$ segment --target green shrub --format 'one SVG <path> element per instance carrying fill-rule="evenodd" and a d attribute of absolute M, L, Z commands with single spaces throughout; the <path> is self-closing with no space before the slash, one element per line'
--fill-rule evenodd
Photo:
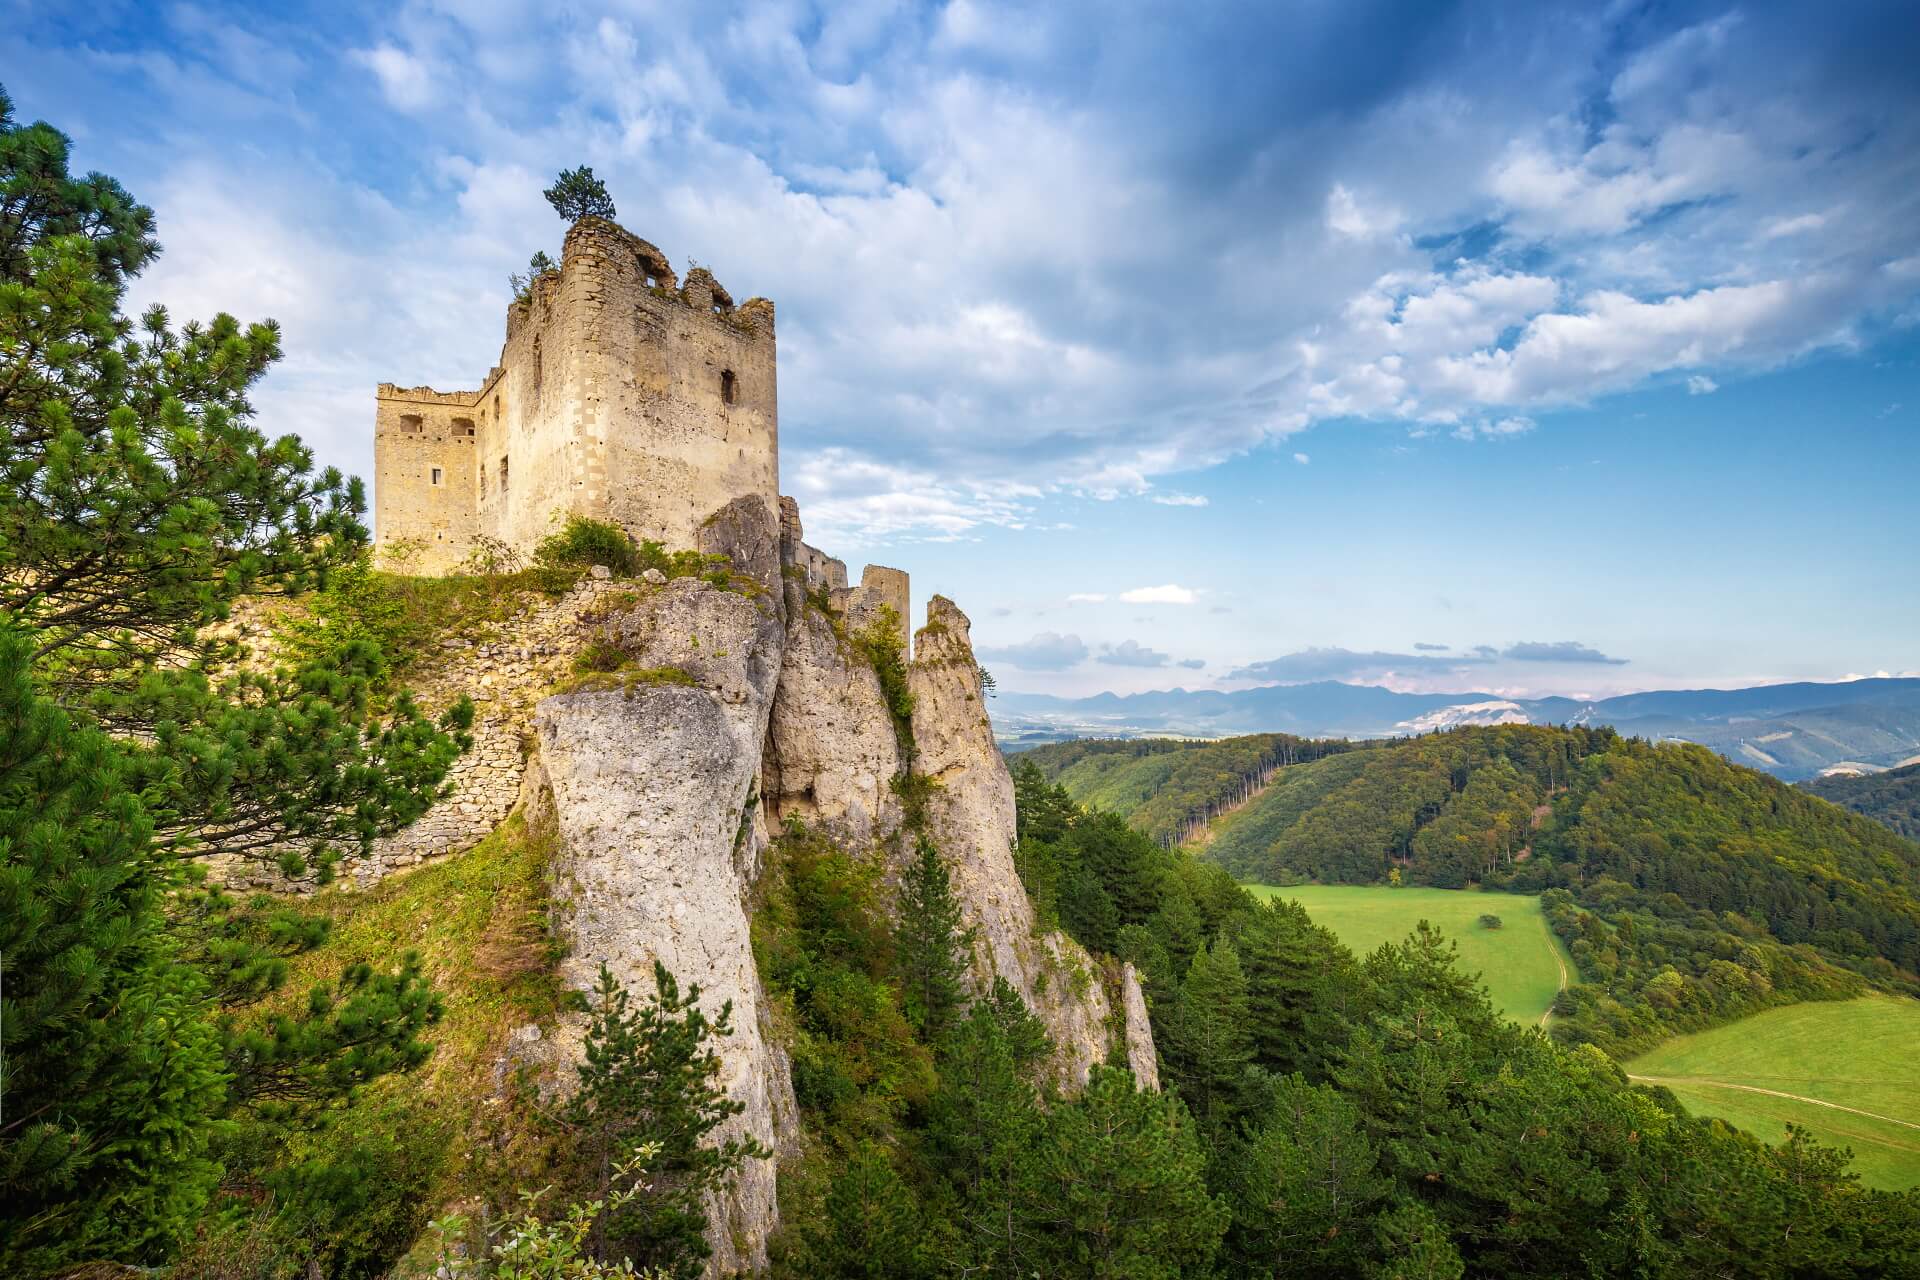
<path fill-rule="evenodd" d="M 630 577 L 643 570 L 641 552 L 629 535 L 616 525 L 579 515 L 570 515 L 560 530 L 542 540 L 534 550 L 534 563 L 541 567 L 584 569 L 593 565 L 605 565 L 617 576 Z"/>
<path fill-rule="evenodd" d="M 850 638 L 856 650 L 872 667 L 879 679 L 899 745 L 909 761 L 913 758 L 914 750 L 911 721 L 915 703 L 908 681 L 904 630 L 898 614 L 889 606 L 882 605 L 863 628 Z"/>

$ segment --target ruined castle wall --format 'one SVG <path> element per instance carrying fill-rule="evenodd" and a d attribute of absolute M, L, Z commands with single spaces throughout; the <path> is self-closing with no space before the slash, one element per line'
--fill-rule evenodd
<path fill-rule="evenodd" d="M 909 575 L 903 571 L 883 566 L 869 565 L 863 569 L 860 583 L 857 587 L 835 589 L 831 594 L 833 606 L 843 616 L 850 631 L 859 632 L 875 620 L 882 608 L 892 608 L 905 642 L 911 616 Z"/>
<path fill-rule="evenodd" d="M 375 524 L 380 552 L 398 567 L 402 560 L 411 571 L 432 574 L 445 572 L 464 558 L 478 526 L 473 497 L 479 437 L 473 393 L 439 393 L 427 388 L 401 388 L 382 383 L 376 394 L 375 457 Z"/>
<path fill-rule="evenodd" d="M 777 394 L 772 305 L 758 299 L 738 309 L 705 269 L 696 268 L 677 292 L 658 250 L 610 222 L 583 218 L 568 234 L 560 286 L 561 308 L 583 361 L 578 429 L 588 461 L 585 496 L 636 537 L 658 540 L 672 547 L 692 547 L 705 518 L 738 497 L 760 496 L 771 512 L 778 507 Z"/>
<path fill-rule="evenodd" d="M 480 394 L 482 442 L 477 489 L 478 530 L 527 555 L 569 513 L 603 516 L 604 507 L 589 478 L 591 443 L 580 430 L 589 395 L 591 332 L 569 305 L 563 280 L 550 273 L 533 282 L 530 299 L 510 308 L 507 335 L 497 372 Z"/>

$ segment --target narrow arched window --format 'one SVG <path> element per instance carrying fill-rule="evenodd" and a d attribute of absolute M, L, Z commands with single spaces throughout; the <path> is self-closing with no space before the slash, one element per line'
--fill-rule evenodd
<path fill-rule="evenodd" d="M 721 392 L 723 403 L 727 405 L 732 405 L 736 402 L 737 382 L 735 374 L 729 369 L 721 373 Z"/>

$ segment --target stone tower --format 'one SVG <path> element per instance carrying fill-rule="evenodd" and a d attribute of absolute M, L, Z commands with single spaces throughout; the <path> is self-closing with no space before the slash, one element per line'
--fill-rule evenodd
<path fill-rule="evenodd" d="M 681 284 L 661 250 L 611 222 L 589 216 L 567 233 L 560 269 L 535 279 L 528 298 L 510 305 L 501 358 L 477 391 L 447 392 L 380 384 L 375 429 L 375 542 L 385 562 L 418 573 L 445 573 L 461 564 L 482 538 L 496 539 L 524 555 L 571 513 L 618 523 L 635 537 L 687 549 L 708 516 L 735 499 L 755 494 L 778 511 L 777 389 L 773 303 L 758 297 L 738 306 L 707 269 L 695 267 Z"/>

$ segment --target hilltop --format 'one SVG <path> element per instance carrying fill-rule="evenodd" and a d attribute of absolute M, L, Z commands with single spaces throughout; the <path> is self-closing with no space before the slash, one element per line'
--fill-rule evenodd
<path fill-rule="evenodd" d="M 1835 774 L 1808 781 L 1800 785 L 1810 793 L 1886 825 L 1895 832 L 1910 839 L 1920 839 L 1920 762 L 1880 772 L 1858 775 Z"/>
<path fill-rule="evenodd" d="M 1330 743 L 1319 758 L 1273 770 L 1258 794 L 1211 823 L 1203 855 L 1243 880 L 1353 884 L 1398 883 L 1545 892 L 1549 920 L 1572 951 L 1586 985 L 1564 996 L 1554 1033 L 1622 1051 L 1775 1004 L 1853 994 L 1872 986 L 1911 991 L 1920 985 L 1920 844 L 1697 746 L 1630 741 L 1607 729 L 1512 726 L 1467 729 L 1356 748 Z M 1141 777 L 1145 761 L 1172 781 L 1123 808 L 1136 829 L 1165 835 L 1169 808 L 1197 816 L 1232 789 L 1229 751 L 1247 752 L 1259 738 L 1235 743 L 1086 744 L 1045 748 L 1024 756 L 1080 799 L 1113 792 L 1118 777 Z"/>

